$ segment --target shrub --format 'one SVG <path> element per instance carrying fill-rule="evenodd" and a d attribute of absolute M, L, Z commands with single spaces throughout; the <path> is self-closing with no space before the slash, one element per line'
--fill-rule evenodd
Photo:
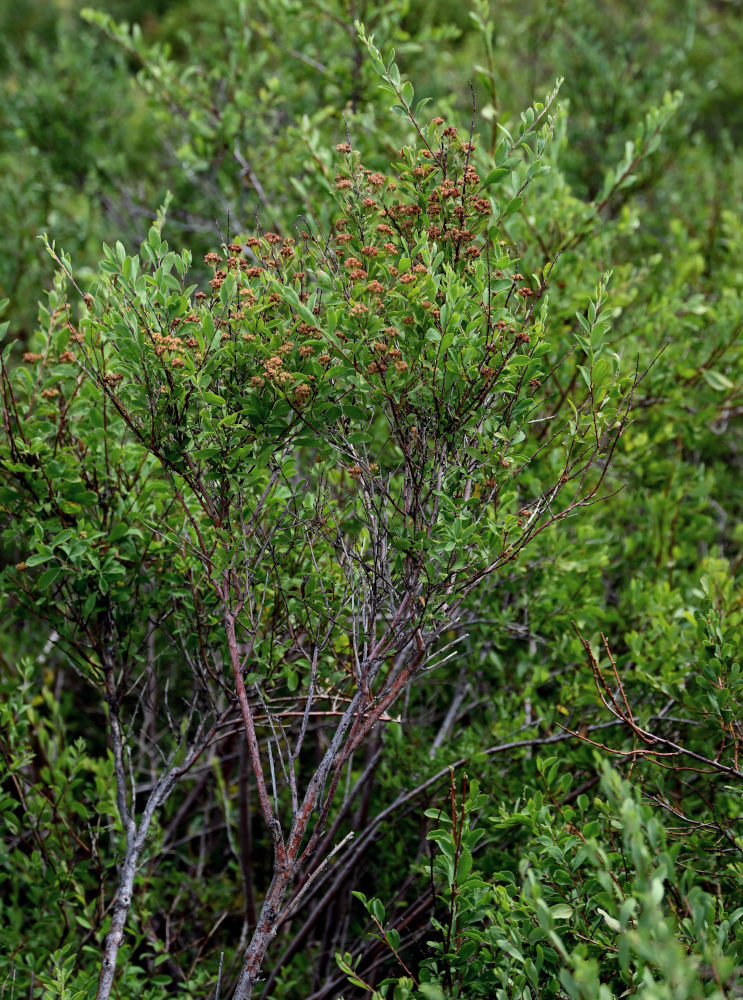
<path fill-rule="evenodd" d="M 49 623 L 76 669 L 105 701 L 124 851 L 97 996 L 108 996 L 132 900 L 137 869 L 159 811 L 196 762 L 241 719 L 263 819 L 273 842 L 274 870 L 245 957 L 235 996 L 251 996 L 272 937 L 337 850 L 325 828 L 344 768 L 378 723 L 395 724 L 389 711 L 409 683 L 445 660 L 468 600 L 547 528 L 597 501 L 638 380 L 606 346 L 605 286 L 580 318 L 581 381 L 554 406 L 552 380 L 562 363 L 550 343 L 546 272 L 536 283 L 525 279 L 501 228 L 537 175 L 551 130 L 553 97 L 524 113 L 517 136 L 506 135 L 485 178 L 473 166 L 474 143 L 439 118 L 425 124 L 412 89 L 362 33 L 375 68 L 416 136 L 390 176 L 365 168 L 351 143 L 339 144 L 335 189 L 339 215 L 326 234 L 307 221 L 294 239 L 262 230 L 206 256 L 214 275 L 206 292 L 189 281 L 190 253 L 169 250 L 160 217 L 137 256 L 107 246 L 96 281 L 82 293 L 68 258 L 47 246 L 61 270 L 38 345 L 15 371 L 3 368 L 6 445 L 2 502 L 14 519 L 5 539 L 24 553 L 8 577 L 28 612 Z M 552 434 L 535 438 L 530 423 L 553 420 Z M 64 301 L 69 286 L 81 294 L 79 311 Z M 494 198 L 507 179 L 517 191 L 500 202 Z M 305 885 L 286 898 L 302 874 Z M 147 774 L 147 794 L 135 792 Z"/>

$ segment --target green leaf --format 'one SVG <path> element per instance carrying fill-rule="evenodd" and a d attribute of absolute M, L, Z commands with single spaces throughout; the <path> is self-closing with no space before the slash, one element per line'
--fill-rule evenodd
<path fill-rule="evenodd" d="M 129 525 L 123 522 L 119 522 L 113 526 L 109 534 L 108 539 L 110 543 L 114 543 L 125 537 L 129 531 Z"/>
<path fill-rule="evenodd" d="M 426 983 L 421 983 L 419 987 L 420 993 L 428 1000 L 445 1000 L 445 995 L 440 984 L 431 982 Z"/>
<path fill-rule="evenodd" d="M 41 590 L 45 590 L 61 576 L 63 569 L 61 566 L 57 565 L 46 570 L 39 578 L 37 585 Z"/>
<path fill-rule="evenodd" d="M 717 371 L 702 369 L 702 374 L 704 379 L 711 387 L 717 391 L 724 392 L 728 391 L 734 388 L 734 383 L 728 377 Z"/>
<path fill-rule="evenodd" d="M 50 549 L 45 552 L 39 552 L 29 556 L 26 560 L 26 566 L 33 567 L 42 564 L 53 557 L 53 553 Z"/>
<path fill-rule="evenodd" d="M 512 199 L 506 206 L 502 213 L 502 219 L 518 211 L 522 206 L 523 202 L 523 198 L 519 196 Z"/>
<path fill-rule="evenodd" d="M 482 183 L 482 187 L 487 187 L 509 175 L 512 172 L 510 168 L 502 167 L 497 167 L 486 176 Z"/>
<path fill-rule="evenodd" d="M 613 931 L 618 932 L 621 930 L 621 926 L 620 922 L 609 914 L 602 907 L 597 907 L 597 911 L 603 918 L 607 926 Z"/>
<path fill-rule="evenodd" d="M 518 367 L 525 367 L 529 365 L 532 359 L 527 355 L 515 355 L 508 362 L 509 366 Z"/>

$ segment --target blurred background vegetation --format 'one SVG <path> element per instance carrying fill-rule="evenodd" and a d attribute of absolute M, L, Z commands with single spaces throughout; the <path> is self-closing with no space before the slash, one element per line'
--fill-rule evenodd
<path fill-rule="evenodd" d="M 37 236 L 44 231 L 71 255 L 80 274 L 92 276 L 103 241 L 138 245 L 170 192 L 166 234 L 172 246 L 191 248 L 197 262 L 222 239 L 262 226 L 291 235 L 303 213 L 326 225 L 333 219 L 334 146 L 350 131 L 367 167 L 385 169 L 409 134 L 405 121 L 391 116 L 352 26 L 360 18 L 442 117 L 468 130 L 474 89 L 478 165 L 486 169 L 499 126 L 513 127 L 521 110 L 564 78 L 548 174 L 537 179 L 507 231 L 526 275 L 542 275 L 550 263 L 550 327 L 558 356 L 601 275 L 610 268 L 614 347 L 626 363 L 649 369 L 610 474 L 614 496 L 562 532 L 544 533 L 540 551 L 470 610 L 466 653 L 410 696 L 404 733 L 391 726 L 366 791 L 346 822 L 363 827 L 410 788 L 465 757 L 486 798 L 471 806 L 484 832 L 475 855 L 484 885 L 512 885 L 508 905 L 496 897 L 471 926 L 494 927 L 507 909 L 524 942 L 541 921 L 530 869 L 553 905 L 581 889 L 565 838 L 583 823 L 605 847 L 604 872 L 626 865 L 624 892 L 667 933 L 643 953 L 624 914 L 590 922 L 573 942 L 560 989 L 577 999 L 638 992 L 654 997 L 739 996 L 743 979 L 741 778 L 675 757 L 616 756 L 575 738 L 559 744 L 560 775 L 546 773 L 536 749 L 486 754 L 488 748 L 531 735 L 578 731 L 607 719 L 573 621 L 598 651 L 605 633 L 638 719 L 667 718 L 666 736 L 738 772 L 741 709 L 743 434 L 743 219 L 743 2 L 739 0 L 434 0 L 171 0 L 99 3 L 94 14 L 75 2 L 0 4 L 0 299 L 6 298 L 15 360 L 34 346 L 38 304 L 54 278 Z M 9 831 L 0 854 L 0 989 L 34 997 L 62 968 L 80 990 L 96 964 L 95 895 L 115 885 L 113 863 L 77 850 L 63 832 L 70 826 L 87 843 L 112 827 L 105 746 L 81 713 L 82 685 L 6 591 L 0 665 L 5 712 L 4 759 L 25 754 L 20 777 L 5 773 L 2 787 Z M 223 797 L 214 785 L 206 812 L 179 812 L 195 785 L 175 798 L 157 836 L 178 844 L 145 871 L 120 996 L 212 996 L 220 951 L 233 963 L 245 902 Z M 370 934 L 375 928 L 349 890 L 359 887 L 385 901 L 389 916 L 409 914 L 403 933 L 408 965 L 432 963 L 426 806 L 449 808 L 446 775 L 399 808 L 354 857 L 354 876 L 311 904 L 276 944 L 266 997 L 319 999 L 365 994 L 339 971 L 334 952 L 350 952 L 369 983 L 401 971 Z M 526 952 L 494 942 L 474 953 L 491 996 L 538 996 L 523 956 L 534 955 L 539 936 Z M 41 885 L 32 828 L 45 824 L 61 862 Z M 627 790 L 602 775 L 605 761 L 630 778 L 638 812 L 628 819 Z M 229 746 L 217 768 L 228 790 L 239 778 Z M 604 737 L 614 750 L 631 751 L 634 735 L 614 730 Z M 256 823 L 253 848 L 258 865 L 270 855 Z M 629 972 L 608 968 L 621 947 L 630 952 Z M 662 868 L 663 903 L 654 897 L 649 872 Z M 5 561 L 11 566 L 23 549 L 6 535 Z M 66 788 L 50 806 L 44 787 Z"/>

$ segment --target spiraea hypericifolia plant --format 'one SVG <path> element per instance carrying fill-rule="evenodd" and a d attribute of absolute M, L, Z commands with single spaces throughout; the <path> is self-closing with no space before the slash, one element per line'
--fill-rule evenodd
<path fill-rule="evenodd" d="M 584 364 L 568 390 L 556 391 L 555 373 L 575 360 L 551 345 L 548 305 L 549 266 L 532 279 L 523 275 L 504 220 L 521 209 L 526 186 L 539 174 L 555 111 L 554 95 L 525 112 L 516 137 L 506 133 L 487 169 L 477 166 L 475 137 L 413 106 L 414 90 L 359 29 L 375 67 L 412 133 L 388 175 L 365 169 L 351 138 L 337 146 L 336 220 L 330 233 L 303 219 L 293 237 L 263 231 L 237 236 L 207 257 L 215 272 L 207 291 L 189 283 L 190 253 L 170 251 L 157 221 L 137 256 L 108 246 L 95 283 L 83 294 L 68 258 L 47 244 L 66 281 L 83 297 L 79 314 L 63 302 L 50 314 L 45 345 L 16 372 L 3 371 L 4 409 L 15 502 L 24 503 L 31 488 L 43 511 L 30 553 L 16 571 L 21 592 L 45 591 L 44 614 L 65 630 L 70 653 L 106 700 L 125 849 L 111 930 L 104 945 L 98 1000 L 108 997 L 151 819 L 175 785 L 227 726 L 242 728 L 262 816 L 273 843 L 273 869 L 237 975 L 234 997 L 252 996 L 270 941 L 339 847 L 329 820 L 338 783 L 373 730 L 390 722 L 398 696 L 451 655 L 466 604 L 546 530 L 601 499 L 608 465 L 628 414 L 637 379 L 606 346 L 606 290 L 602 284 L 575 334 Z M 155 724 L 134 738 L 132 722 L 143 709 L 137 688 L 162 691 L 173 752 L 158 758 Z M 157 656 L 139 656 L 155 632 L 181 653 L 178 679 L 185 696 L 175 702 Z M 145 585 L 143 548 L 169 593 Z M 146 766 L 153 792 L 145 799 L 135 797 L 139 768 Z M 83 518 L 97 525 L 94 547 L 80 527 Z M 88 488 L 65 495 L 73 471 Z M 144 594 L 150 603 L 138 625 L 135 611 Z"/>

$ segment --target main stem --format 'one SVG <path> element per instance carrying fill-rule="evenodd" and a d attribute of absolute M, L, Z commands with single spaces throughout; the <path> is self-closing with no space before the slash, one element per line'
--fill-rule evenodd
<path fill-rule="evenodd" d="M 288 837 L 285 842 L 271 806 L 266 786 L 252 712 L 244 685 L 241 660 L 235 630 L 237 613 L 227 607 L 228 581 L 220 593 L 225 606 L 224 620 L 237 692 L 242 712 L 248 747 L 264 816 L 274 840 L 274 873 L 260 911 L 257 925 L 244 955 L 243 965 L 232 1000 L 251 1000 L 260 975 L 268 947 L 278 932 L 284 898 L 303 859 L 314 851 L 337 787 L 341 772 L 353 750 L 362 743 L 388 706 L 405 686 L 425 655 L 421 633 L 416 632 L 419 649 L 413 659 L 379 697 L 374 708 L 363 711 L 369 695 L 359 689 L 348 705 L 321 762 L 311 779 L 300 807 L 296 810 Z M 409 599 L 407 593 L 399 605 L 392 623 L 369 652 L 365 678 L 373 677 L 371 666 L 379 661 L 394 640 Z M 302 845 L 313 813 L 317 813 L 314 829 L 302 853 Z M 322 794 L 331 773 L 330 786 L 322 804 Z"/>
<path fill-rule="evenodd" d="M 123 939 L 126 922 L 132 901 L 133 887 L 137 864 L 141 851 L 141 847 L 134 822 L 132 822 L 127 830 L 127 840 L 126 851 L 120 874 L 119 885 L 109 933 L 106 937 L 96 1000 L 108 1000 L 113 984 L 119 949 Z"/>
<path fill-rule="evenodd" d="M 291 882 L 291 872 L 289 868 L 275 871 L 262 905 L 257 925 L 245 953 L 243 967 L 233 995 L 233 1000 L 250 1000 L 258 983 L 266 953 L 271 942 L 276 935 L 278 930 L 281 905 Z"/>
<path fill-rule="evenodd" d="M 106 640 L 103 657 L 106 668 L 106 698 L 109 709 L 109 723 L 112 747 L 117 804 L 126 838 L 125 856 L 120 870 L 119 885 L 113 912 L 111 926 L 105 941 L 97 994 L 97 1000 L 108 1000 L 113 984 L 118 954 L 131 904 L 135 874 L 149 822 L 147 817 L 138 830 L 134 815 L 134 802 L 130 808 L 127 799 L 124 741 L 118 711 L 118 694 L 114 674 L 114 658 L 111 652 L 111 624 L 109 618 L 106 623 Z M 151 816 L 151 811 L 146 810 L 146 816 Z"/>

